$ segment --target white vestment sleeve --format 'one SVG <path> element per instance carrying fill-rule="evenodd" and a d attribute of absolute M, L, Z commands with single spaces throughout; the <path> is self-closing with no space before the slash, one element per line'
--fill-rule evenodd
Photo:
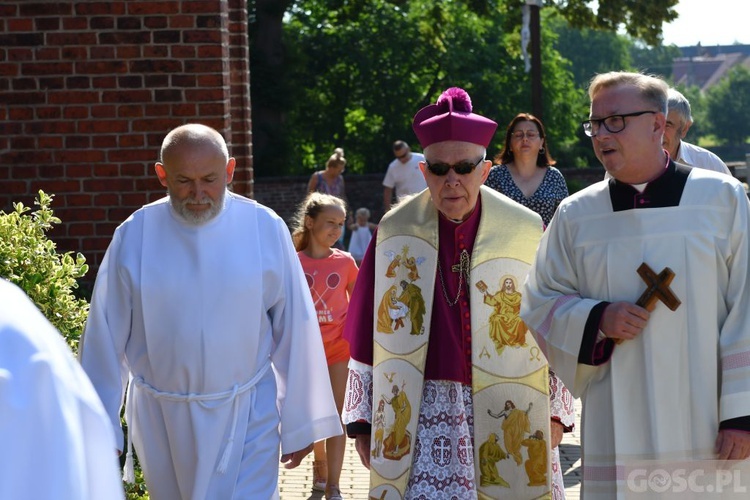
<path fill-rule="evenodd" d="M 79 500 L 122 499 L 123 490 L 114 449 L 114 433 L 96 392 L 62 337 L 18 287 L 0 280 L 0 398 L 0 439 L 3 449 L 0 455 L 0 499 L 74 499 Z"/>
<path fill-rule="evenodd" d="M 276 235 L 265 235 L 278 241 L 272 245 L 280 251 L 272 257 L 280 277 L 280 283 L 263 283 L 264 296 L 272 326 L 275 346 L 272 358 L 278 386 L 277 402 L 281 419 L 281 438 L 282 454 L 290 453 L 303 449 L 314 442 L 343 433 L 340 419 L 334 402 L 319 325 L 308 286 L 300 263 L 293 246 L 288 230 L 281 219 L 276 219 Z"/>
<path fill-rule="evenodd" d="M 84 369 L 91 379 L 115 430 L 116 444 L 118 450 L 123 452 L 124 438 L 120 422 L 120 412 L 127 383 L 129 370 L 125 362 L 125 350 L 131 330 L 133 308 L 131 290 L 129 280 L 121 273 L 120 260 L 120 253 L 122 249 L 122 234 L 119 228 L 115 233 L 98 271 L 86 326 L 79 346 L 79 358 Z"/>
<path fill-rule="evenodd" d="M 719 411 L 719 420 L 723 421 L 739 417 L 750 416 L 750 281 L 748 275 L 750 260 L 750 245 L 748 241 L 750 230 L 750 208 L 747 197 L 741 184 L 734 187 L 734 199 L 727 199 L 727 204 L 731 204 L 735 215 L 729 237 L 731 259 L 727 262 L 728 284 L 724 299 L 727 307 L 727 316 L 720 330 L 719 348 L 721 359 L 721 387 Z"/>
<path fill-rule="evenodd" d="M 536 257 L 525 283 L 520 315 L 534 336 L 549 362 L 551 368 L 576 399 L 582 395 L 591 379 L 601 371 L 607 369 L 607 365 L 593 366 L 577 363 L 584 331 L 590 312 L 601 300 L 581 297 L 578 293 L 579 283 L 569 250 L 573 249 L 566 229 L 565 212 L 559 209 L 552 224 L 545 231 L 537 251 Z"/>

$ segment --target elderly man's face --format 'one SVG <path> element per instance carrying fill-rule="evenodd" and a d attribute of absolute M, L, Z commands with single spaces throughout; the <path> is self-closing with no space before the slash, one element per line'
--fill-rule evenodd
<path fill-rule="evenodd" d="M 680 114 L 676 111 L 670 110 L 667 115 L 667 120 L 663 138 L 663 146 L 669 153 L 671 158 L 675 160 L 681 140 L 685 137 L 687 130 L 686 124 Z"/>
<path fill-rule="evenodd" d="M 172 206 L 180 217 L 190 224 L 200 224 L 212 219 L 221 211 L 227 184 L 231 181 L 235 164 L 234 158 L 227 160 L 222 154 L 209 144 L 201 143 L 188 144 L 176 149 L 163 159 L 163 163 L 157 163 L 156 170 L 161 184 L 167 188 Z"/>
<path fill-rule="evenodd" d="M 441 213 L 452 220 L 464 220 L 470 216 L 476 206 L 480 188 L 488 176 L 492 161 L 485 160 L 479 162 L 474 170 L 466 174 L 459 174 L 452 168 L 443 176 L 436 175 L 429 170 L 426 162 L 420 162 L 420 167 L 425 177 L 433 202 Z M 425 157 L 428 163 L 433 164 L 443 163 L 453 165 L 463 162 L 477 163 L 482 157 L 485 149 L 480 145 L 457 141 L 445 141 L 430 145 L 425 150 Z"/>

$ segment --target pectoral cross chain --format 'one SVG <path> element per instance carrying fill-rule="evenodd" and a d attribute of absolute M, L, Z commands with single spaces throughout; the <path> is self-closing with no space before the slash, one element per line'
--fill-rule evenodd
<path fill-rule="evenodd" d="M 451 271 L 459 273 L 459 281 L 457 293 L 455 299 L 451 300 L 448 295 L 439 259 L 438 258 L 437 267 L 444 297 L 450 307 L 454 306 L 459 300 L 464 280 L 468 281 L 470 272 L 470 256 L 466 250 L 462 250 L 460 256 L 459 263 L 451 266 Z"/>
<path fill-rule="evenodd" d="M 470 266 L 470 258 L 468 253 L 466 250 L 462 250 L 460 254 L 460 258 L 459 263 L 451 266 L 451 271 L 455 273 L 460 273 L 465 276 L 469 276 Z"/>

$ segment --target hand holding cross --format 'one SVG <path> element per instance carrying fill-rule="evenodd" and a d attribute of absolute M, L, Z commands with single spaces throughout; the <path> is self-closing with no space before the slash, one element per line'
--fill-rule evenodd
<path fill-rule="evenodd" d="M 636 305 L 644 308 L 650 312 L 655 308 L 657 301 L 662 301 L 670 310 L 674 311 L 680 306 L 681 302 L 669 287 L 675 275 L 675 274 L 669 267 L 665 267 L 658 275 L 644 262 L 639 267 L 637 271 L 641 278 L 648 286 L 636 302 Z M 618 344 L 622 343 L 622 338 L 612 339 Z"/>

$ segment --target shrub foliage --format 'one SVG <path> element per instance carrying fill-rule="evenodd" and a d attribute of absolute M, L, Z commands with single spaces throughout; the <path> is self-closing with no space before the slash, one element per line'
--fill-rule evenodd
<path fill-rule="evenodd" d="M 76 279 L 83 277 L 89 269 L 82 253 L 58 253 L 54 242 L 47 238 L 47 232 L 56 224 L 61 223 L 60 219 L 54 216 L 51 206 L 53 195 L 49 195 L 40 190 L 34 204 L 38 207 L 34 210 L 19 203 L 14 203 L 14 209 L 8 213 L 0 210 L 0 277 L 7 279 L 22 288 L 47 318 L 63 335 L 72 349 L 77 353 L 78 341 L 84 327 L 88 311 L 88 304 L 86 300 L 75 296 L 74 291 L 78 286 Z"/>

